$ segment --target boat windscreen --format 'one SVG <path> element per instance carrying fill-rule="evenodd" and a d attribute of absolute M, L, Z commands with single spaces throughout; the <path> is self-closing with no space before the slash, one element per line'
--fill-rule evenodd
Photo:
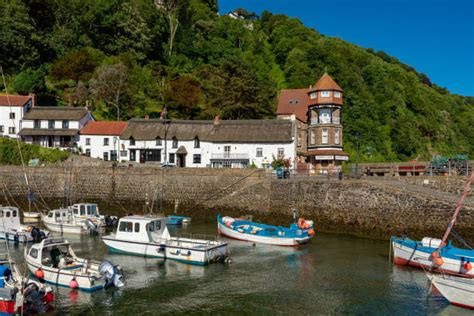
<path fill-rule="evenodd" d="M 87 211 L 88 215 L 97 215 L 97 206 L 94 204 L 90 204 L 92 205 L 87 205 Z"/>

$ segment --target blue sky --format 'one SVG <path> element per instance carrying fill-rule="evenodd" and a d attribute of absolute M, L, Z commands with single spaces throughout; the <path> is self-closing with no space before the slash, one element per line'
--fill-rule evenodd
<path fill-rule="evenodd" d="M 219 0 L 219 10 L 221 14 L 226 13 L 240 7 L 259 14 L 264 10 L 299 18 L 306 26 L 314 28 L 324 35 L 337 37 L 366 48 L 370 47 L 376 50 L 382 50 L 424 73 L 435 83 L 457 94 L 474 96 L 474 0 L 323 0 Z"/>

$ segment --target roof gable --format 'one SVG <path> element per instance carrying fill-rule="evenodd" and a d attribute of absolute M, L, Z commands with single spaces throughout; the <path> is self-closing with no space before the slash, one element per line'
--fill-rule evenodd
<path fill-rule="evenodd" d="M 31 96 L 13 95 L 0 95 L 0 106 L 23 106 L 27 104 L 32 98 Z"/>
<path fill-rule="evenodd" d="M 307 122 L 307 114 L 309 102 L 308 89 L 286 89 L 281 91 L 278 100 L 277 115 L 294 114 L 298 120 L 303 122 Z"/>
<path fill-rule="evenodd" d="M 80 134 L 85 135 L 112 135 L 121 136 L 127 125 L 127 122 L 111 121 L 90 121 L 80 130 Z"/>

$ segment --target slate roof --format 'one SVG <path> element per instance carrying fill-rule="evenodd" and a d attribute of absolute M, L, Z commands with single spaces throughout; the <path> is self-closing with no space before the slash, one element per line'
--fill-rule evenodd
<path fill-rule="evenodd" d="M 35 106 L 30 111 L 25 114 L 23 119 L 30 120 L 38 119 L 41 120 L 81 120 L 88 112 L 87 108 L 81 107 L 47 107 Z"/>
<path fill-rule="evenodd" d="M 78 134 L 80 130 L 76 129 L 56 129 L 36 128 L 23 128 L 18 134 L 21 136 L 74 136 Z"/>
<path fill-rule="evenodd" d="M 85 135 L 116 135 L 118 136 L 122 134 L 127 125 L 127 122 L 117 121 L 90 121 L 80 130 L 80 134 Z"/>
<path fill-rule="evenodd" d="M 168 128 L 167 138 L 171 139 L 175 137 L 179 140 L 192 140 L 198 137 L 201 141 L 224 142 L 292 142 L 292 122 L 289 120 L 223 120 L 218 124 L 214 124 L 213 120 L 172 120 Z M 136 140 L 153 140 L 159 137 L 165 139 L 165 132 L 164 125 L 160 119 L 133 119 L 130 120 L 120 139 L 129 139 L 132 137 Z"/>

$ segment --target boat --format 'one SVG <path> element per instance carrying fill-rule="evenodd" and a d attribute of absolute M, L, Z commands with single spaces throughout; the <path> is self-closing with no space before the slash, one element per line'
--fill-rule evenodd
<path fill-rule="evenodd" d="M 123 279 L 120 267 L 114 265 L 110 262 L 105 260 L 101 262 L 77 257 L 68 241 L 62 237 L 46 238 L 40 243 L 32 245 L 29 249 L 25 248 L 24 253 L 25 260 L 29 270 L 39 279 L 49 283 L 78 289 L 89 292 L 112 286 L 119 287 L 123 287 Z"/>
<path fill-rule="evenodd" d="M 474 309 L 474 279 L 469 279 L 441 274 L 436 275 L 427 273 L 427 277 L 436 288 L 451 304 L 457 306 L 470 309 Z"/>
<path fill-rule="evenodd" d="M 49 233 L 46 231 L 42 231 L 38 228 L 33 226 L 27 225 L 22 225 L 20 221 L 19 215 L 19 211 L 17 207 L 9 206 L 0 207 L 0 239 L 5 239 L 16 242 L 22 243 L 33 242 L 33 241 L 38 242 Z"/>
<path fill-rule="evenodd" d="M 45 285 L 39 282 L 24 277 L 20 274 L 15 262 L 10 258 L 9 254 L 0 254 L 0 315 L 27 314 L 44 313 L 51 310 L 54 299 L 54 295 L 51 287 Z"/>
<path fill-rule="evenodd" d="M 44 224 L 50 231 L 63 233 L 78 234 L 96 232 L 98 232 L 100 227 L 99 225 L 88 219 L 77 219 L 74 215 L 73 210 L 68 208 L 62 208 L 49 211 L 47 215 L 48 216 L 42 215 L 42 220 Z"/>
<path fill-rule="evenodd" d="M 205 265 L 215 262 L 224 262 L 229 256 L 228 246 L 226 242 L 222 242 L 217 240 L 210 240 L 190 238 L 176 237 L 170 236 L 167 226 L 167 217 L 154 217 L 148 216 L 132 215 L 120 219 L 116 233 L 106 236 L 102 236 L 102 240 L 108 247 L 111 252 L 115 252 L 154 258 L 170 259 L 190 264 L 201 265 Z"/>
<path fill-rule="evenodd" d="M 28 212 L 24 211 L 23 213 L 23 217 L 25 218 L 34 219 L 40 219 L 40 215 L 42 215 L 38 212 Z"/>
<path fill-rule="evenodd" d="M 218 214 L 217 219 L 219 233 L 228 237 L 235 239 L 252 242 L 283 246 L 297 246 L 307 243 L 314 235 L 313 222 L 300 218 L 297 223 L 293 223 L 288 227 L 276 226 L 253 222 L 244 219 L 234 218 L 227 216 L 222 217 Z"/>
<path fill-rule="evenodd" d="M 90 220 L 94 223 L 101 227 L 110 226 L 116 226 L 118 222 L 118 217 L 114 216 L 106 216 L 99 213 L 99 206 L 95 203 L 77 203 L 69 207 L 73 212 L 75 218 L 83 221 Z"/>
<path fill-rule="evenodd" d="M 463 191 L 451 219 L 443 236 L 442 239 L 427 237 L 423 238 L 421 242 L 412 240 L 407 238 L 391 237 L 391 247 L 393 250 L 393 262 L 398 265 L 406 265 L 423 268 L 436 272 L 441 272 L 447 274 L 455 275 L 467 278 L 474 278 L 474 272 L 472 268 L 474 260 L 474 249 L 465 249 L 454 247 L 451 242 L 447 240 L 450 235 L 465 199 L 470 192 L 471 183 L 474 181 L 474 173 L 473 171 L 466 183 Z"/>
<path fill-rule="evenodd" d="M 167 217 L 167 225 L 182 225 L 189 224 L 191 221 L 191 217 L 180 216 L 174 215 L 170 215 L 168 216 Z"/>

